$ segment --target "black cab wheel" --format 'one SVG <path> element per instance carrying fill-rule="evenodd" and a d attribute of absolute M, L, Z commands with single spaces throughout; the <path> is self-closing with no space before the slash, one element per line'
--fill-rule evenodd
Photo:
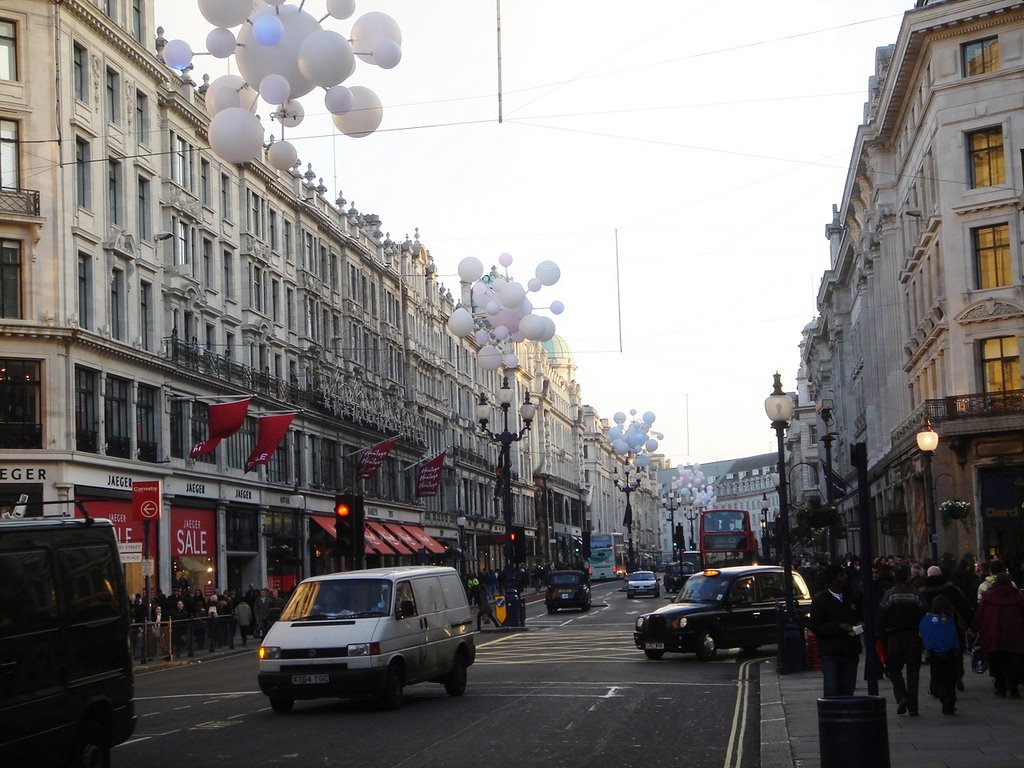
<path fill-rule="evenodd" d="M 712 659 L 717 655 L 717 644 L 713 636 L 709 632 L 705 631 L 698 636 L 696 646 L 696 655 L 699 660 L 706 661 Z"/>
<path fill-rule="evenodd" d="M 72 760 L 70 764 L 74 768 L 109 768 L 110 762 L 110 754 L 105 729 L 98 723 L 89 719 L 81 725 L 73 747 Z"/>
<path fill-rule="evenodd" d="M 283 714 L 291 712 L 293 707 L 294 699 L 286 698 L 272 697 L 270 700 L 271 707 L 274 712 Z"/>

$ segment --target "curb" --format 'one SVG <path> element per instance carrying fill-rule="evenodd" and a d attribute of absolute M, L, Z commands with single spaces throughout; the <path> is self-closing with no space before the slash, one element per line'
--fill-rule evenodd
<path fill-rule="evenodd" d="M 782 700 L 777 671 L 775 663 L 769 660 L 759 665 L 760 709 L 761 726 L 760 731 L 760 764 L 762 768 L 792 768 L 795 764 L 791 746 L 788 726 Z"/>

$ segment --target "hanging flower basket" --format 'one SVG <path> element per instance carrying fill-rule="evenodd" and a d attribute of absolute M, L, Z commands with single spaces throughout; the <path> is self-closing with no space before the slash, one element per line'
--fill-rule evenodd
<path fill-rule="evenodd" d="M 941 503 L 938 508 L 943 518 L 944 523 L 948 525 L 950 521 L 968 519 L 971 513 L 971 505 L 968 501 L 957 499 L 949 499 Z"/>

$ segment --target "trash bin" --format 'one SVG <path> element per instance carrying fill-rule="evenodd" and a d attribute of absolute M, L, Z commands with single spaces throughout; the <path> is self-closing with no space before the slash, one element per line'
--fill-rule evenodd
<path fill-rule="evenodd" d="M 817 699 L 818 711 L 820 757 L 821 765 L 830 768 L 890 768 L 890 762 L 886 715 L 886 699 L 876 696 L 842 696 Z"/>

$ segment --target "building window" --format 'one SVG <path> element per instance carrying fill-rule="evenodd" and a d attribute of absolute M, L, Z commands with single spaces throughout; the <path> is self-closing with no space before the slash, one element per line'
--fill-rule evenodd
<path fill-rule="evenodd" d="M 138 459 L 142 461 L 155 462 L 159 460 L 157 429 L 157 404 L 158 390 L 154 387 L 139 384 L 137 393 L 136 414 L 136 434 Z"/>
<path fill-rule="evenodd" d="M 977 75 L 996 71 L 999 67 L 999 45 L 997 36 L 964 44 L 962 48 L 963 60 L 963 72 L 965 77 Z"/>
<path fill-rule="evenodd" d="M 183 188 L 192 191 L 192 175 L 193 147 L 182 137 L 172 133 L 171 137 L 172 157 L 172 165 L 171 170 L 172 180 L 176 182 Z"/>
<path fill-rule="evenodd" d="M 172 230 L 174 233 L 174 256 L 176 265 L 188 267 L 194 263 L 193 255 L 194 251 L 194 234 L 192 229 L 188 222 L 173 217 L 172 222 Z"/>
<path fill-rule="evenodd" d="M 131 9 L 131 31 L 134 38 L 139 42 L 143 42 L 144 21 L 143 8 L 143 0 L 132 0 Z"/>
<path fill-rule="evenodd" d="M 20 184 L 18 129 L 18 123 L 12 120 L 0 119 L 0 189 L 20 189 Z"/>
<path fill-rule="evenodd" d="M 220 178 L 221 212 L 222 218 L 226 220 L 231 220 L 230 192 L 230 177 L 226 174 L 222 173 Z"/>
<path fill-rule="evenodd" d="M 266 276 L 263 269 L 255 264 L 251 263 L 248 265 L 249 275 L 249 307 L 261 313 L 265 311 L 265 280 Z"/>
<path fill-rule="evenodd" d="M 140 281 L 140 340 L 142 348 L 147 350 L 151 349 L 151 345 L 153 326 L 153 287 L 152 283 L 145 281 Z"/>
<path fill-rule="evenodd" d="M 200 195 L 202 204 L 206 206 L 210 205 L 212 201 L 211 180 L 210 174 L 211 172 L 211 165 L 209 161 L 205 159 L 200 159 Z"/>
<path fill-rule="evenodd" d="M 203 238 L 202 243 L 202 279 L 203 283 L 206 288 L 211 288 L 213 284 L 213 280 L 212 276 L 213 270 L 213 258 L 212 254 L 213 246 L 213 242 L 207 238 Z"/>
<path fill-rule="evenodd" d="M 223 261 L 223 290 L 225 298 L 233 299 L 235 294 L 234 289 L 234 279 L 233 256 L 230 251 L 225 250 L 222 255 Z"/>
<path fill-rule="evenodd" d="M 106 389 L 104 403 L 105 424 L 106 432 L 106 446 L 105 455 L 123 458 L 130 458 L 131 438 L 129 423 L 129 397 L 131 385 L 129 381 L 109 375 L 106 380 Z"/>
<path fill-rule="evenodd" d="M 968 135 L 969 155 L 969 162 L 972 188 L 984 187 L 1000 185 L 1005 182 L 1005 173 L 1003 139 L 1002 127 L 995 127 L 973 132 Z"/>
<path fill-rule="evenodd" d="M 75 98 L 80 101 L 88 102 L 88 58 L 86 49 L 76 42 L 73 46 L 73 89 Z"/>
<path fill-rule="evenodd" d="M 138 143 L 144 145 L 149 145 L 148 135 L 149 133 L 149 113 L 148 98 L 146 94 L 140 91 L 136 90 L 135 107 L 135 124 L 136 138 Z"/>
<path fill-rule="evenodd" d="M 92 297 L 92 264 L 91 257 L 86 254 L 79 254 L 77 279 L 78 285 L 78 323 L 81 328 L 88 329 L 92 327 L 93 302 Z"/>
<path fill-rule="evenodd" d="M 16 31 L 14 23 L 0 18 L 0 80 L 7 81 L 14 81 L 18 80 L 17 65 Z"/>
<path fill-rule="evenodd" d="M 0 242 L 0 318 L 13 319 L 21 319 L 21 286 L 22 282 L 21 245 L 20 241 L 4 240 Z"/>
<path fill-rule="evenodd" d="M 138 179 L 137 227 L 138 229 L 138 236 L 140 240 L 148 240 L 152 233 L 150 202 L 151 195 L 150 188 L 150 182 L 148 178 L 141 176 Z"/>
<path fill-rule="evenodd" d="M 0 448 L 5 449 L 32 448 L 37 449 L 43 448 L 42 444 L 40 363 L 14 359 L 0 359 Z"/>
<path fill-rule="evenodd" d="M 247 191 L 249 199 L 248 223 L 249 231 L 261 240 L 265 238 L 264 202 L 261 196 L 251 191 Z"/>
<path fill-rule="evenodd" d="M 110 287 L 110 332 L 113 339 L 124 340 L 124 312 L 125 290 L 125 272 L 120 269 L 113 269 Z"/>
<path fill-rule="evenodd" d="M 75 437 L 77 450 L 93 453 L 99 453 L 98 436 L 98 405 L 97 400 L 99 376 L 97 372 L 77 365 L 75 371 L 75 416 L 76 432 Z"/>
<path fill-rule="evenodd" d="M 90 188 L 90 146 L 87 140 L 80 138 L 76 138 L 75 149 L 75 159 L 76 201 L 78 207 L 88 209 L 91 203 Z"/>
<path fill-rule="evenodd" d="M 120 100 L 120 78 L 117 72 L 111 69 L 107 69 L 105 75 L 106 104 L 107 120 L 113 124 L 119 124 L 121 111 Z"/>
<path fill-rule="evenodd" d="M 295 331 L 295 293 L 294 289 L 290 287 L 286 287 L 286 315 L 287 331 Z"/>
<path fill-rule="evenodd" d="M 288 262 L 293 261 L 293 227 L 291 222 L 286 219 L 283 223 L 283 252 Z"/>
<path fill-rule="evenodd" d="M 108 223 L 114 225 L 121 226 L 123 217 L 122 213 L 123 195 L 122 163 L 117 160 L 109 160 L 107 171 L 107 191 L 108 213 Z"/>
<path fill-rule="evenodd" d="M 983 389 L 984 393 L 992 393 L 1016 390 L 1021 388 L 1021 376 L 1019 342 L 1016 337 L 1008 336 L 988 339 L 981 341 L 981 354 Z"/>
<path fill-rule="evenodd" d="M 972 229 L 973 246 L 975 261 L 977 289 L 987 289 L 1010 285 L 1012 281 L 1012 270 L 1009 240 L 1009 227 L 1006 223 L 994 226 Z"/>

